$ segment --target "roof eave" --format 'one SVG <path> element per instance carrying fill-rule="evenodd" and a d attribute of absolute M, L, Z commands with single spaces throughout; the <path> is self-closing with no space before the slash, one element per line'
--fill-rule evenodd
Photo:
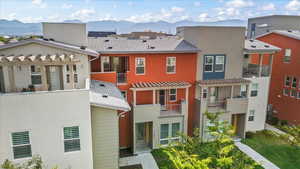
<path fill-rule="evenodd" d="M 202 51 L 200 50 L 180 50 L 176 51 L 173 50 L 169 51 L 98 51 L 99 54 L 132 54 L 147 53 L 197 53 Z"/>
<path fill-rule="evenodd" d="M 93 106 L 105 108 L 110 109 L 117 110 L 126 111 L 126 112 L 131 110 L 130 106 L 128 104 L 128 107 L 114 106 L 109 105 L 105 104 L 95 103 L 96 102 L 91 102 L 89 103 Z"/>

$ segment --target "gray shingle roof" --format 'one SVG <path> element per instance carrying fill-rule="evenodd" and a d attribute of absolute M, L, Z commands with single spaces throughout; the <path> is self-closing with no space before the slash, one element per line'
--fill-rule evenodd
<path fill-rule="evenodd" d="M 91 80 L 90 85 L 90 102 L 92 105 L 101 107 L 113 109 L 118 110 L 129 111 L 130 109 L 130 107 L 118 88 L 113 84 L 112 83 L 94 80 Z"/>
<path fill-rule="evenodd" d="M 276 31 L 272 31 L 275 33 L 286 36 L 292 38 L 299 40 L 300 40 L 300 31 L 298 30 L 274 30 Z"/>
<path fill-rule="evenodd" d="M 59 48 L 71 51 L 88 55 L 97 57 L 99 54 L 94 50 L 86 48 L 87 49 L 81 49 L 81 47 L 80 46 L 76 46 L 74 45 L 68 44 L 61 42 L 54 41 L 41 39 L 28 39 L 20 41 L 11 43 L 10 43 L 3 45 L 0 46 L 0 50 L 14 47 L 22 45 L 24 45 L 32 43 L 36 43 L 47 46 Z"/>
<path fill-rule="evenodd" d="M 267 43 L 257 40 L 245 40 L 245 49 L 244 47 L 245 53 L 273 53 L 281 50 L 281 49 L 273 45 L 271 45 Z"/>
<path fill-rule="evenodd" d="M 175 36 L 172 36 L 168 37 L 161 37 L 154 39 L 149 39 L 145 40 L 141 39 L 131 39 L 120 37 L 112 37 L 92 38 L 88 38 L 88 47 L 101 53 L 115 53 L 113 54 L 122 53 L 195 53 L 199 51 L 199 49 L 193 45 L 179 37 Z"/>

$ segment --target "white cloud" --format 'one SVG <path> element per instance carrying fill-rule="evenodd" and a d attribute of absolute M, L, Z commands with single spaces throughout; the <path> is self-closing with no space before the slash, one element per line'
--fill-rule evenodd
<path fill-rule="evenodd" d="M 73 5 L 71 4 L 66 4 L 66 3 L 62 5 L 62 8 L 65 9 L 69 9 L 73 7 Z"/>
<path fill-rule="evenodd" d="M 87 19 L 92 15 L 96 13 L 94 9 L 83 9 L 79 10 L 71 14 L 71 17 L 75 19 L 85 20 Z"/>
<path fill-rule="evenodd" d="M 131 1 L 129 1 L 128 4 L 129 6 L 133 6 L 135 4 Z"/>
<path fill-rule="evenodd" d="M 198 20 L 201 22 L 205 22 L 210 20 L 208 13 L 202 13 L 198 16 Z"/>
<path fill-rule="evenodd" d="M 194 2 L 194 6 L 198 7 L 201 6 L 201 3 L 197 1 L 198 2 Z"/>
<path fill-rule="evenodd" d="M 218 11 L 217 15 L 219 16 L 226 17 L 232 17 L 239 16 L 240 14 L 240 10 L 235 8 L 217 8 L 216 10 Z"/>
<path fill-rule="evenodd" d="M 185 9 L 180 7 L 175 6 L 171 8 L 171 12 L 180 13 L 185 11 Z"/>
<path fill-rule="evenodd" d="M 267 4 L 261 7 L 261 10 L 268 11 L 276 10 L 276 8 L 274 4 L 272 3 L 268 3 L 270 4 Z"/>
<path fill-rule="evenodd" d="M 289 3 L 284 7 L 288 10 L 295 11 L 300 9 L 300 4 L 299 0 L 293 0 L 289 1 Z"/>
<path fill-rule="evenodd" d="M 32 4 L 35 6 L 42 8 L 46 8 L 47 6 L 48 5 L 44 2 L 42 1 L 44 0 L 32 0 Z"/>
<path fill-rule="evenodd" d="M 228 1 L 226 4 L 226 6 L 235 8 L 239 8 L 250 7 L 254 5 L 255 4 L 251 1 L 245 0 L 230 0 L 232 1 Z"/>

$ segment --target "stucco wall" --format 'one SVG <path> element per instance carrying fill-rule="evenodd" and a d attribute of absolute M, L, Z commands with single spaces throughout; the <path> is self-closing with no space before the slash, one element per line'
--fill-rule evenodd
<path fill-rule="evenodd" d="M 11 137 L 11 132 L 30 131 L 30 139 L 33 155 L 38 154 L 42 157 L 44 162 L 49 168 L 57 165 L 61 168 L 84 169 L 93 169 L 92 150 L 92 143 L 91 120 L 89 98 L 89 92 L 86 90 L 76 90 L 74 91 L 40 92 L 30 93 L 8 94 L 0 95 L 0 130 L 0 164 L 6 159 L 12 160 L 15 162 L 20 162 L 23 160 L 13 160 Z M 64 127 L 69 127 L 72 126 L 79 126 L 81 151 L 65 153 L 64 151 L 63 130 Z"/>
<path fill-rule="evenodd" d="M 65 50 L 64 50 L 57 48 L 45 46 L 38 44 L 32 43 L 30 44 L 24 45 L 12 48 L 4 49 L 5 50 L 0 50 L 0 55 L 2 54 L 7 56 L 12 55 L 18 56 L 19 55 L 25 55 L 25 56 L 33 54 L 37 55 L 42 54 L 46 54 L 44 55 L 51 54 L 59 54 L 74 55 L 74 57 L 79 59 L 81 61 L 75 65 L 77 65 L 78 79 L 78 83 L 74 85 L 77 88 L 85 88 L 85 80 L 90 77 L 90 64 L 88 60 L 88 56 Z M 14 67 L 15 80 L 16 86 L 18 91 L 28 87 L 31 83 L 30 68 L 31 63 L 24 63 L 20 68 L 19 65 L 15 64 Z M 4 70 L 4 74 L 7 74 L 4 78 L 6 86 L 4 87 L 8 90 L 10 90 L 11 84 L 9 84 L 9 79 L 8 74 L 9 68 L 7 65 L 3 65 Z M 71 89 L 71 83 L 67 83 L 66 80 L 66 66 L 64 65 L 62 69 L 63 71 L 63 75 L 64 83 L 63 81 L 64 89 Z"/>
<path fill-rule="evenodd" d="M 258 95 L 255 97 L 250 97 L 249 95 L 248 101 L 249 99 L 248 106 L 248 110 L 246 118 L 246 131 L 252 131 L 263 130 L 265 126 L 266 117 L 266 113 L 268 101 L 269 88 L 270 84 L 270 77 L 261 77 L 257 78 L 248 78 L 246 79 L 251 81 L 251 84 L 258 83 Z M 255 114 L 254 121 L 248 121 L 249 114 L 250 110 L 255 110 Z M 250 88 L 251 90 L 251 85 Z"/>
<path fill-rule="evenodd" d="M 44 23 L 42 24 L 43 28 L 43 34 L 44 38 L 51 38 L 55 40 L 56 41 L 64 42 L 66 43 L 75 45 L 80 46 L 87 46 L 87 35 L 86 24 L 82 23 Z"/>
<path fill-rule="evenodd" d="M 92 127 L 93 149 L 93 155 L 94 169 L 118 169 L 119 151 L 119 133 L 118 118 L 118 114 L 116 110 L 112 110 L 91 106 L 92 122 Z"/>

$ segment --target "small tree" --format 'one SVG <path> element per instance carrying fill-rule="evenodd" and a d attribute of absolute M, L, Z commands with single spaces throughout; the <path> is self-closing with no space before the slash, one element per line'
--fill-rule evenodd
<path fill-rule="evenodd" d="M 219 120 L 219 116 L 223 113 L 209 113 L 205 113 L 207 118 L 212 125 L 208 127 L 208 132 L 214 139 L 212 142 L 202 143 L 200 138 L 198 129 L 194 131 L 194 137 L 190 137 L 184 134 L 180 134 L 182 138 L 182 142 L 178 142 L 172 143 L 169 147 L 164 150 L 169 157 L 173 164 L 176 169 L 233 169 L 252 169 L 258 166 L 255 162 L 240 151 L 235 147 L 232 138 L 234 132 L 231 125 L 228 124 L 228 122 L 223 122 Z"/>
<path fill-rule="evenodd" d="M 15 164 L 8 160 L 5 160 L 3 164 L 1 165 L 2 169 L 44 169 L 46 168 L 43 164 L 42 158 L 40 156 L 36 155 L 37 156 L 33 156 L 32 159 L 29 160 L 23 163 L 19 164 Z M 58 169 L 58 167 L 54 167 L 51 169 Z"/>

